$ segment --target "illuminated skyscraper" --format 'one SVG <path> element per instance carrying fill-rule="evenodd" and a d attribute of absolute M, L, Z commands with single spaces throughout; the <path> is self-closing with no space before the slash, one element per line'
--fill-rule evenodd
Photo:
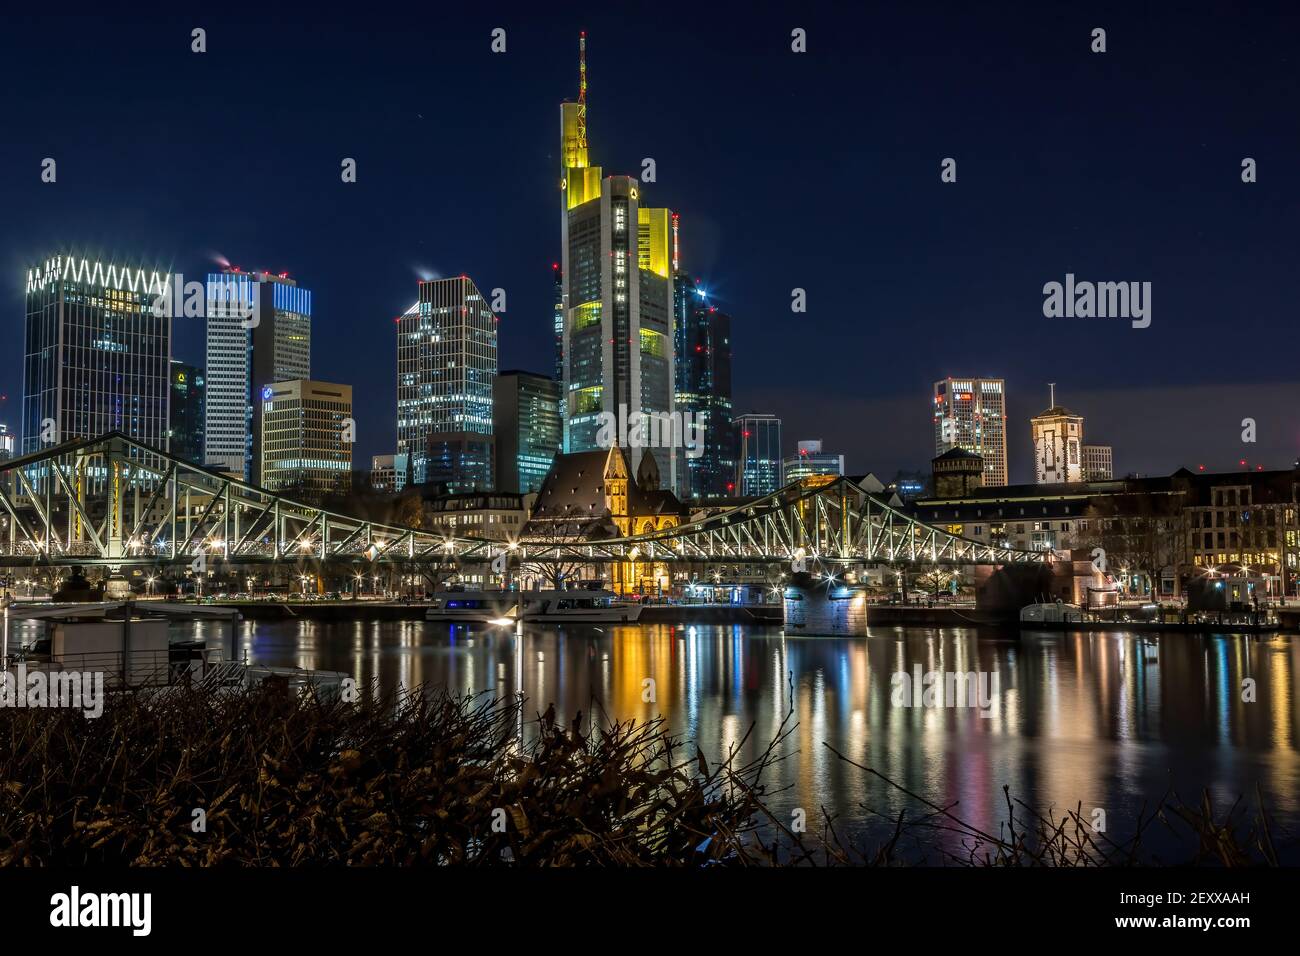
<path fill-rule="evenodd" d="M 736 417 L 735 426 L 737 449 L 737 471 L 735 495 L 745 497 L 762 496 L 779 490 L 784 485 L 781 449 L 781 420 L 773 414 L 747 413 Z"/>
<path fill-rule="evenodd" d="M 170 378 L 169 449 L 173 455 L 196 464 L 203 464 L 203 434 L 205 422 L 205 377 L 203 369 L 174 359 L 170 362 Z"/>
<path fill-rule="evenodd" d="M 258 398 L 262 387 L 285 380 L 310 379 L 312 294 L 286 275 L 231 269 L 207 276 L 206 343 L 206 380 L 204 464 L 257 482 L 261 404 Z"/>
<path fill-rule="evenodd" d="M 169 382 L 172 334 L 171 310 L 153 308 L 157 298 L 166 294 L 171 279 L 167 272 L 94 261 L 66 254 L 52 257 L 27 272 L 23 393 L 22 452 L 27 455 L 51 444 L 96 437 L 113 430 L 155 447 L 166 448 L 169 428 Z"/>
<path fill-rule="evenodd" d="M 557 384 L 563 380 L 564 368 L 564 292 L 563 273 L 558 263 L 553 265 L 554 299 L 555 376 L 554 380 Z M 558 411 L 563 411 L 561 406 Z"/>
<path fill-rule="evenodd" d="M 299 494 L 309 499 L 334 491 L 347 490 L 352 460 L 352 444 L 347 435 L 347 423 L 352 419 L 352 388 L 348 385 L 302 380 L 289 380 L 263 386 L 259 398 L 261 427 L 259 434 L 260 485 L 270 490 Z"/>
<path fill-rule="evenodd" d="M 984 459 L 984 486 L 1005 486 L 1008 482 L 1005 418 L 1005 382 L 1000 379 L 958 378 L 950 377 L 935 383 L 932 407 L 936 452 L 937 456 L 955 446 L 974 453 Z"/>
<path fill-rule="evenodd" d="M 597 449 L 602 414 L 632 422 L 635 415 L 672 413 L 674 404 L 673 295 L 671 272 L 671 214 L 667 209 L 644 206 L 640 180 L 630 176 L 604 176 L 601 167 L 590 165 L 587 139 L 585 33 L 580 40 L 579 101 L 561 104 L 562 274 L 565 450 L 574 453 Z M 679 489 L 679 455 L 669 448 L 628 448 L 634 474 L 645 452 L 652 453 L 669 488 Z"/>
<path fill-rule="evenodd" d="M 5 461 L 15 457 L 16 444 L 14 435 L 8 432 L 8 426 L 4 423 L 0 423 L 0 461 Z"/>
<path fill-rule="evenodd" d="M 449 492 L 485 491 L 494 489 L 493 401 L 495 380 L 498 373 L 497 318 L 472 281 L 464 276 L 419 283 L 419 301 L 398 318 L 397 436 L 399 454 L 409 454 L 409 483 L 435 482 L 444 484 Z"/>
<path fill-rule="evenodd" d="M 731 318 L 712 304 L 698 279 L 693 281 L 686 273 L 677 270 L 674 281 L 676 405 L 698 427 L 696 436 L 703 446 L 698 455 L 685 457 L 686 475 L 681 496 L 693 498 L 725 497 L 734 493 L 736 466 L 731 387 Z"/>
<path fill-rule="evenodd" d="M 563 430 L 559 412 L 560 387 L 557 381 L 544 375 L 522 371 L 503 371 L 496 378 L 494 409 L 494 433 L 497 449 L 497 465 L 496 490 L 523 494 L 539 491 L 555 457 L 561 450 Z"/>

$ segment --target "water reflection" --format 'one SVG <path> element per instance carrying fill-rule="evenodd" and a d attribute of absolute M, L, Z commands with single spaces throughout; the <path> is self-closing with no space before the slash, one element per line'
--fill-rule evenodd
<path fill-rule="evenodd" d="M 1191 802 L 1205 786 L 1223 807 L 1261 785 L 1274 815 L 1280 843 L 1293 835 L 1300 817 L 1297 747 L 1296 641 L 1283 637 L 1165 635 L 1159 638 L 1125 633 L 1001 633 L 971 629 L 879 628 L 866 639 L 788 638 L 777 628 L 661 625 L 512 629 L 409 623 L 296 623 L 244 622 L 239 641 L 253 662 L 344 671 L 388 689 L 426 684 L 462 692 L 523 693 L 533 714 L 553 703 L 563 724 L 579 712 L 623 719 L 665 715 L 672 730 L 699 744 L 712 762 L 736 747 L 743 760 L 758 756 L 791 712 L 797 724 L 774 780 L 786 788 L 770 802 L 783 813 L 802 806 L 814 820 L 822 809 L 842 815 L 856 834 L 883 832 L 900 809 L 917 807 L 878 779 L 840 760 L 828 746 L 939 804 L 958 803 L 962 817 L 993 830 L 1005 816 L 1004 784 L 1014 796 L 1041 808 L 1105 807 L 1114 836 L 1124 835 L 1123 821 L 1172 786 Z M 919 666 L 922 672 L 986 672 L 997 684 L 986 713 L 971 707 L 901 707 L 891 703 L 892 675 Z M 1254 680 L 1254 702 L 1242 699 L 1244 680 Z"/>

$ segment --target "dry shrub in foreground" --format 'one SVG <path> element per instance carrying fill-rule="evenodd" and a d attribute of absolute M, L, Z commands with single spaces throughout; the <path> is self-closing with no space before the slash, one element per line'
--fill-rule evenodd
<path fill-rule="evenodd" d="M 740 764 L 744 739 L 717 765 L 666 733 L 662 718 L 643 723 L 609 721 L 585 728 L 581 714 L 568 729 L 555 724 L 553 711 L 526 721 L 523 701 L 412 692 L 353 704 L 292 695 L 267 686 L 229 694 L 177 687 L 165 693 L 114 696 L 99 719 L 87 719 L 77 710 L 0 710 L 0 866 L 237 865 L 815 866 L 929 864 L 969 866 L 1125 866 L 1168 863 L 1236 866 L 1278 862 L 1262 801 L 1252 823 L 1237 805 L 1219 815 L 1207 797 L 1189 808 L 1172 793 L 1138 818 L 1135 833 L 1121 842 L 1092 831 L 1079 807 L 1062 815 L 1039 811 L 1007 796 L 1007 818 L 995 834 L 961 819 L 958 806 L 934 804 L 835 751 L 835 757 L 905 796 L 914 808 L 889 819 L 891 834 L 877 845 L 858 845 L 840 834 L 843 817 L 824 808 L 808 819 L 810 832 L 793 832 L 790 819 L 769 809 L 770 790 L 764 780 L 793 729 L 792 714 L 756 758 Z M 1162 860 L 1144 848 L 1143 837 L 1155 824 L 1175 830 L 1176 858 Z M 204 828 L 195 830 L 196 809 L 205 814 Z"/>
<path fill-rule="evenodd" d="M 223 695 L 179 688 L 165 694 L 118 695 L 95 720 L 71 710 L 0 710 L 0 865 L 298 865 L 527 864 L 682 865 L 723 858 L 748 830 L 761 789 L 724 787 L 737 768 L 701 772 L 703 757 L 682 758 L 680 745 L 663 732 L 662 722 L 609 724 L 595 731 L 558 727 L 548 715 L 537 720 L 533 743 L 521 748 L 517 735 L 524 702 L 413 693 L 356 704 L 300 698 L 266 689 Z M 195 809 L 206 813 L 205 832 L 194 832 Z"/>

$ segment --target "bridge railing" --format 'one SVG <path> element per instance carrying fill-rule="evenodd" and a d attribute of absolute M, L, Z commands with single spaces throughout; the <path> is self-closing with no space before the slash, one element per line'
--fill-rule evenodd
<path fill-rule="evenodd" d="M 29 649 L 21 649 L 12 653 L 3 661 L 5 670 L 23 673 L 28 680 L 34 674 L 44 674 L 48 694 L 57 688 L 56 679 L 63 681 L 69 675 L 82 675 L 82 681 L 100 674 L 104 690 L 139 689 L 202 683 L 209 673 L 235 665 L 239 667 L 247 666 L 243 660 L 229 660 L 220 647 L 202 648 L 175 648 L 159 649 L 89 652 L 54 655 L 37 653 Z"/>

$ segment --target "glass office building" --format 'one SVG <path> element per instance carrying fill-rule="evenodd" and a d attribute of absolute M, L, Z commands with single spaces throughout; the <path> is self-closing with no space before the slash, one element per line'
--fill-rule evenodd
<path fill-rule="evenodd" d="M 587 141 L 585 36 L 580 41 L 579 100 L 561 104 L 562 261 L 563 383 L 565 450 L 572 453 L 599 449 L 602 421 L 633 421 L 641 415 L 667 415 L 674 411 L 673 287 L 671 273 L 671 212 L 643 204 L 641 180 L 630 176 L 604 176 L 601 166 L 591 166 Z M 673 490 L 680 488 L 680 449 L 629 447 L 630 466 L 636 474 L 643 454 L 654 454 L 659 473 Z"/>
<path fill-rule="evenodd" d="M 746 497 L 761 496 L 774 492 L 783 486 L 781 446 L 781 420 L 773 414 L 747 413 L 736 418 L 735 427 L 738 464 L 736 483 L 736 495 Z"/>
<path fill-rule="evenodd" d="M 289 380 L 263 386 L 259 398 L 263 426 L 260 432 L 261 485 L 269 490 L 299 495 L 310 501 L 332 492 L 348 491 L 352 459 L 352 444 L 345 436 L 346 423 L 352 418 L 352 389 L 349 385 L 302 380 Z"/>
<path fill-rule="evenodd" d="M 409 454 L 409 481 L 414 484 L 439 483 L 450 492 L 493 491 L 495 448 L 493 422 L 494 386 L 498 371 L 497 318 L 471 279 L 461 277 L 419 282 L 419 301 L 397 319 L 398 344 L 397 427 L 399 453 Z"/>
<path fill-rule="evenodd" d="M 169 429 L 169 388 L 172 330 L 170 310 L 153 308 L 155 301 L 165 294 L 171 279 L 166 271 L 118 263 L 108 263 L 67 254 L 53 256 L 26 273 L 23 386 L 22 453 L 29 454 L 55 443 L 91 438 L 115 431 L 156 448 L 166 448 Z"/>
<path fill-rule="evenodd" d="M 561 449 L 563 431 L 559 408 L 560 387 L 557 381 L 541 374 L 513 370 L 501 372 L 495 382 L 494 434 L 497 444 L 498 462 L 496 490 L 523 494 L 539 491 L 555 456 Z"/>
<path fill-rule="evenodd" d="M 735 493 L 736 461 L 734 437 L 731 374 L 731 318 L 711 302 L 703 285 L 683 273 L 676 273 L 674 298 L 676 354 L 675 364 L 677 408 L 696 426 L 696 439 L 702 446 L 698 454 L 685 456 L 684 495 L 693 498 L 727 497 Z"/>
<path fill-rule="evenodd" d="M 203 464 L 203 440 L 205 420 L 205 376 L 202 368 L 172 359 L 170 366 L 170 411 L 169 450 L 176 456 L 199 465 Z"/>
<path fill-rule="evenodd" d="M 255 397 L 263 386 L 283 381 L 310 379 L 312 293 L 287 275 L 231 269 L 207 276 L 205 465 L 257 482 L 260 470 L 257 464 L 261 408 Z"/>
<path fill-rule="evenodd" d="M 984 461 L 983 485 L 988 486 L 1005 486 L 1008 482 L 1006 434 L 1006 406 L 1005 383 L 999 379 L 963 378 L 949 377 L 934 384 L 932 408 L 936 456 L 954 447 L 979 455 Z"/>

